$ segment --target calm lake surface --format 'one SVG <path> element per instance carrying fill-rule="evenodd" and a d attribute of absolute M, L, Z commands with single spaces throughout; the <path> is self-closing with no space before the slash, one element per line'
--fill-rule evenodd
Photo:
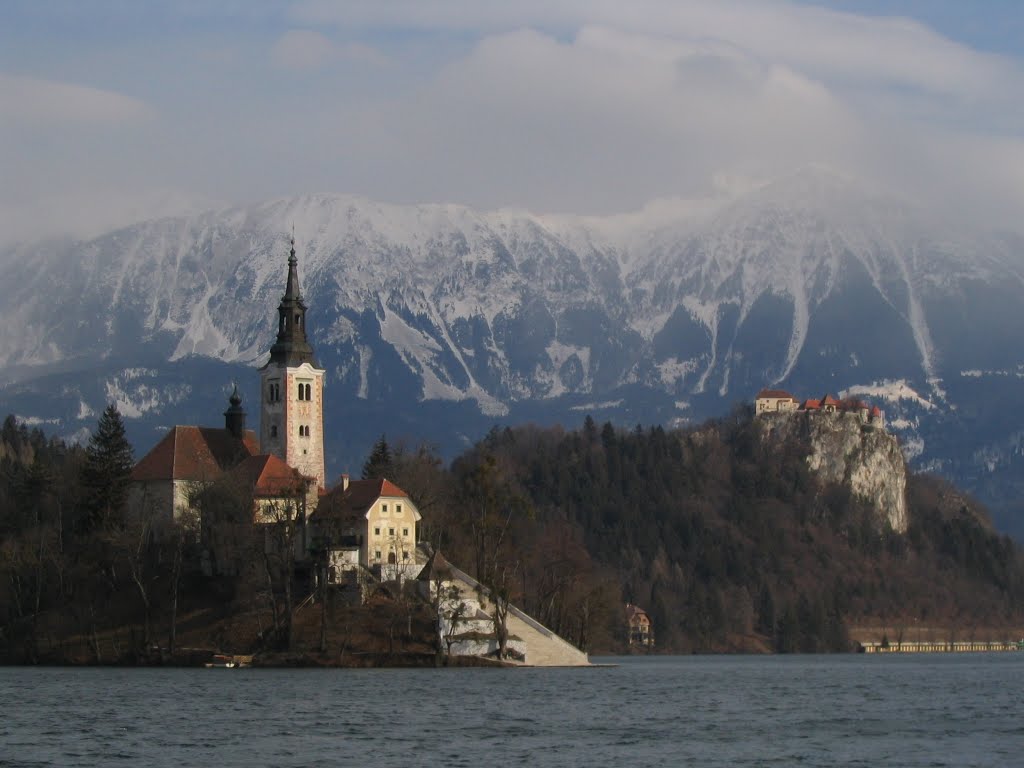
<path fill-rule="evenodd" d="M 678 766 L 1024 766 L 1024 653 L 918 656 L 676 657 L 601 659 L 620 666 L 588 669 L 268 670 L 0 668 L 0 766 L 360 766 Z"/>

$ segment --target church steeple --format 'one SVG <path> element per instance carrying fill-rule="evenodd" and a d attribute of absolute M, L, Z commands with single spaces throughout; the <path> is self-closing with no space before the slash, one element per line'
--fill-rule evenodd
<path fill-rule="evenodd" d="M 286 289 L 278 307 L 279 327 L 276 341 L 270 349 L 270 363 L 290 366 L 296 366 L 306 362 L 315 365 L 313 350 L 306 337 L 306 308 L 301 295 L 297 270 L 297 261 L 293 237 L 291 241 Z"/>
<path fill-rule="evenodd" d="M 263 452 L 275 455 L 307 477 L 315 478 L 317 487 L 325 487 L 323 403 L 324 370 L 317 367 L 306 333 L 306 306 L 301 295 L 293 235 L 289 255 L 286 287 L 278 308 L 279 326 L 276 340 L 270 350 L 269 362 L 260 369 L 261 393 L 260 445 Z"/>

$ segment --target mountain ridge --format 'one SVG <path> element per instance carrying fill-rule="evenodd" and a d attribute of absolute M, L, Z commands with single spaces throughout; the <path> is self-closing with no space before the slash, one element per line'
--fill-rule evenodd
<path fill-rule="evenodd" d="M 717 414 L 769 384 L 810 392 L 869 389 L 883 397 L 916 466 L 933 466 L 961 482 L 996 449 L 1002 462 L 1018 466 L 1012 435 L 1024 428 L 1016 414 L 995 425 L 992 401 L 1017 392 L 1024 359 L 1014 342 L 1024 331 L 1024 315 L 1013 298 L 1024 285 L 1021 240 L 1009 234 L 957 232 L 909 205 L 866 191 L 848 179 L 813 169 L 736 198 L 687 209 L 679 221 L 646 229 L 657 216 L 602 220 L 511 211 L 480 212 L 458 205 L 391 206 L 348 195 L 309 195 L 149 222 L 86 241 L 17 246 L 0 255 L 13 285 L 0 304 L 11 322 L 0 338 L 0 356 L 9 379 L 0 393 L 0 405 L 29 418 L 52 418 L 56 410 L 67 435 L 86 425 L 73 414 L 103 410 L 98 395 L 125 394 L 115 383 L 136 367 L 152 372 L 139 420 L 210 423 L 216 416 L 208 400 L 169 370 L 204 370 L 203 360 L 226 362 L 240 380 L 263 361 L 274 332 L 274 310 L 282 289 L 288 232 L 294 226 L 314 348 L 328 375 L 328 395 L 358 432 L 418 422 L 367 407 L 406 408 L 412 403 L 472 404 L 441 437 L 430 424 L 415 436 L 455 447 L 497 419 L 573 420 L 586 404 L 603 404 L 598 417 L 650 419 L 672 424 Z M 94 374 L 107 382 L 84 395 L 82 379 Z M 980 423 L 986 426 L 961 449 L 953 446 Z M 886 383 L 896 382 L 915 397 L 895 397 Z M 40 395 L 68 401 L 58 408 L 35 402 Z M 154 395 L 165 378 L 174 397 Z"/>

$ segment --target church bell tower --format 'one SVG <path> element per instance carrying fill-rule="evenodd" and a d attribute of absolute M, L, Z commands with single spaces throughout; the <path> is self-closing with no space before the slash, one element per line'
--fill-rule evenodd
<path fill-rule="evenodd" d="M 269 361 L 260 369 L 261 399 L 260 441 L 262 452 L 275 455 L 306 476 L 314 478 L 320 488 L 325 487 L 325 470 L 323 432 L 323 384 L 325 371 L 317 367 L 312 348 L 306 336 L 306 309 L 299 287 L 296 255 L 293 237 L 289 256 L 286 289 L 278 308 L 278 331 L 276 341 L 271 347 Z"/>

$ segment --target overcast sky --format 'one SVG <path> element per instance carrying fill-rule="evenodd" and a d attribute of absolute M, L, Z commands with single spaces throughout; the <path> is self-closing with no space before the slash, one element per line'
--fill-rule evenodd
<path fill-rule="evenodd" d="M 485 209 L 510 206 L 542 213 L 602 214 L 635 210 L 655 199 L 714 195 L 762 182 L 810 164 L 823 165 L 931 206 L 997 225 L 1018 226 L 1024 193 L 1024 4 L 1016 0 L 838 0 L 812 3 L 781 0 L 329 0 L 263 1 L 10 0 L 0 13 L 0 242 L 66 233 L 85 236 L 145 217 L 310 192 L 353 193 L 389 202 L 458 202 Z"/>

